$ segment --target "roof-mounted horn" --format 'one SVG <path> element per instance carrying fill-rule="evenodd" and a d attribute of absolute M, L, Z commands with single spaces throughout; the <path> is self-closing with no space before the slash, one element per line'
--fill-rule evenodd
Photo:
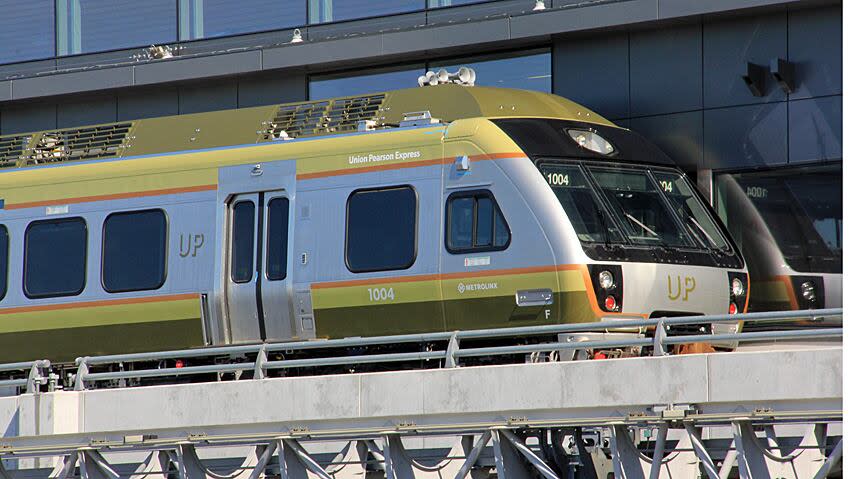
<path fill-rule="evenodd" d="M 471 68 L 462 66 L 456 73 L 450 73 L 445 69 L 440 69 L 437 73 L 432 71 L 428 71 L 423 75 L 418 78 L 418 83 L 420 87 L 452 83 L 467 86 L 474 86 L 476 77 L 475 71 Z"/>

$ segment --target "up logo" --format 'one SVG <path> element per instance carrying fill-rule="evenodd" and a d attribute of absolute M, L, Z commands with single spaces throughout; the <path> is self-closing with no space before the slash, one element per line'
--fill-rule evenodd
<path fill-rule="evenodd" d="M 681 278 L 680 274 L 673 278 L 672 274 L 667 276 L 668 282 L 668 298 L 673 301 L 680 299 L 688 302 L 689 294 L 695 290 L 696 286 L 696 281 L 694 277 L 688 276 Z"/>

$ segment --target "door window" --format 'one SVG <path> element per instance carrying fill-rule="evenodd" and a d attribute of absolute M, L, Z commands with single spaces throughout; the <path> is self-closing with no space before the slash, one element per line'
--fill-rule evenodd
<path fill-rule="evenodd" d="M 462 192 L 451 195 L 447 201 L 446 248 L 451 253 L 455 254 L 480 251 L 496 251 L 506 249 L 510 241 L 510 231 L 504 217 L 491 193 L 485 190 Z"/>

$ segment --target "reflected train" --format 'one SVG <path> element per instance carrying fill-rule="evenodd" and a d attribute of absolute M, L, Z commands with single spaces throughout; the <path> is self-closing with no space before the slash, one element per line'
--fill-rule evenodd
<path fill-rule="evenodd" d="M 562 97 L 536 92 L 464 85 L 452 81 L 441 84 L 351 97 L 124 122 L 0 137 L 0 362 L 45 357 L 63 363 L 84 356 L 264 341 L 380 335 L 686 315 L 724 314 L 746 311 L 750 283 L 744 260 L 717 216 L 673 162 L 647 140 Z M 738 325 L 712 324 L 713 332 L 731 332 Z"/>
<path fill-rule="evenodd" d="M 750 299 L 750 311 L 838 308 L 842 306 L 842 183 L 841 164 L 830 163 L 816 166 L 787 168 L 764 171 L 718 174 L 715 179 L 715 207 L 726 224 L 736 243 L 740 244 L 753 281 Z M 826 323 L 817 323 L 821 328 Z"/>

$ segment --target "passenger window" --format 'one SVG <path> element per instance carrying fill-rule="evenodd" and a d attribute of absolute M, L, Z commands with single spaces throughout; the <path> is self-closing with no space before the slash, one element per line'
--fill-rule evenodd
<path fill-rule="evenodd" d="M 346 264 L 350 271 L 357 273 L 376 271 L 407 269 L 415 262 L 416 250 L 417 199 L 413 188 L 407 186 L 381 189 L 355 191 L 350 195 L 347 205 L 346 232 Z"/>
<path fill-rule="evenodd" d="M 268 204 L 268 218 L 267 257 L 266 272 L 268 280 L 275 281 L 285 279 L 287 274 L 288 224 L 289 226 L 289 199 L 281 197 L 270 200 Z"/>
<path fill-rule="evenodd" d="M 255 271 L 254 260 L 255 204 L 250 201 L 239 201 L 233 207 L 232 231 L 231 242 L 231 278 L 236 283 L 244 283 L 251 280 Z"/>
<path fill-rule="evenodd" d="M 446 247 L 450 253 L 460 253 L 480 251 L 495 251 L 507 248 L 510 241 L 510 232 L 506 222 L 497 204 L 490 192 L 484 191 L 461 192 L 451 195 L 447 201 Z"/>
<path fill-rule="evenodd" d="M 165 213 L 161 210 L 142 211 L 115 213 L 106 218 L 103 229 L 102 282 L 105 291 L 112 293 L 158 289 L 164 284 L 166 275 L 167 245 L 167 225 Z"/>
<path fill-rule="evenodd" d="M 9 247 L 9 238 L 7 229 L 4 225 L 0 225 L 0 301 L 5 297 L 7 291 L 8 271 Z"/>
<path fill-rule="evenodd" d="M 87 228 L 84 219 L 79 217 L 63 219 L 38 221 L 30 223 L 25 233 L 24 262 L 24 292 L 28 298 L 43 298 L 78 295 L 84 290 L 85 282 Z"/>

